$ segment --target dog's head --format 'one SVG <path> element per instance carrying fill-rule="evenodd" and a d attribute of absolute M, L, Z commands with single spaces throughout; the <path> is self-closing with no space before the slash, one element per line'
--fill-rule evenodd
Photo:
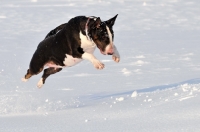
<path fill-rule="evenodd" d="M 113 47 L 114 33 L 112 28 L 114 24 L 117 17 L 117 15 L 112 18 L 106 21 L 103 21 L 103 23 L 99 17 L 90 24 L 90 31 L 89 29 L 90 36 L 101 52 L 102 54 L 107 55 L 112 55 L 114 51 Z"/>

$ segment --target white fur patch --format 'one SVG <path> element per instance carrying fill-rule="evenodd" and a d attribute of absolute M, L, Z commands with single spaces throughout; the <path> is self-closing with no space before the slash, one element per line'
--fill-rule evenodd
<path fill-rule="evenodd" d="M 66 66 L 68 67 L 73 66 L 77 64 L 82 61 L 82 59 L 76 58 L 74 58 L 70 55 L 66 54 L 66 57 L 64 61 L 63 62 L 65 65 Z"/>
<path fill-rule="evenodd" d="M 108 27 L 107 25 L 106 27 L 109 38 L 111 46 L 112 45 L 113 45 L 112 35 L 109 28 Z"/>
<path fill-rule="evenodd" d="M 96 47 L 95 43 L 91 40 L 89 39 L 84 35 L 83 35 L 81 31 L 80 31 L 79 35 L 81 40 L 81 48 L 83 48 L 83 51 L 90 53 L 93 53 Z"/>
<path fill-rule="evenodd" d="M 21 79 L 23 82 L 27 82 L 29 80 L 24 78 L 23 78 Z"/>
<path fill-rule="evenodd" d="M 41 88 L 42 87 L 44 83 L 43 82 L 43 78 L 41 78 L 38 83 L 37 86 L 39 88 Z"/>

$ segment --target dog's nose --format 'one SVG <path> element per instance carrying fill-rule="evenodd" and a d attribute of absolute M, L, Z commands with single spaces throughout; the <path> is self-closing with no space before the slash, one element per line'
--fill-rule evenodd
<path fill-rule="evenodd" d="M 113 48 L 110 48 L 107 52 L 108 55 L 112 55 L 114 52 Z"/>
<path fill-rule="evenodd" d="M 113 55 L 114 52 L 113 49 L 110 50 L 106 53 L 109 55 Z"/>
<path fill-rule="evenodd" d="M 110 44 L 106 46 L 105 51 L 106 55 L 112 55 L 114 52 L 113 46 Z"/>

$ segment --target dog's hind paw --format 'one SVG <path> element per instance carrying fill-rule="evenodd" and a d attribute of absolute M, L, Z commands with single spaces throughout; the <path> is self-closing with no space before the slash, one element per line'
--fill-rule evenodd
<path fill-rule="evenodd" d="M 26 82 L 28 81 L 28 79 L 22 78 L 21 81 Z"/>
<path fill-rule="evenodd" d="M 43 82 L 43 78 L 41 78 L 37 84 L 37 87 L 40 88 L 42 87 L 44 83 Z"/>

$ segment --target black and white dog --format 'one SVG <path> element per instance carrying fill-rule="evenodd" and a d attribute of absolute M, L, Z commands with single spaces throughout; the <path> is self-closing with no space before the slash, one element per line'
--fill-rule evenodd
<path fill-rule="evenodd" d="M 107 55 L 112 55 L 112 59 L 116 62 L 120 62 L 120 56 L 113 42 L 114 38 L 114 33 L 112 28 L 115 22 L 117 15 L 112 18 L 106 21 L 101 21 L 100 17 L 94 17 L 78 16 L 70 20 L 66 23 L 59 26 L 48 33 L 44 40 L 40 42 L 30 62 L 29 68 L 24 78 L 22 78 L 22 81 L 27 81 L 32 75 L 36 75 L 42 71 L 46 67 L 42 76 L 37 85 L 40 89 L 45 82 L 45 81 L 48 76 L 62 70 L 62 68 L 67 67 L 73 66 L 75 65 L 84 59 L 89 61 L 93 64 L 95 68 L 100 69 L 104 69 L 104 64 L 99 61 L 93 54 L 96 47 L 97 46 L 102 54 Z"/>

